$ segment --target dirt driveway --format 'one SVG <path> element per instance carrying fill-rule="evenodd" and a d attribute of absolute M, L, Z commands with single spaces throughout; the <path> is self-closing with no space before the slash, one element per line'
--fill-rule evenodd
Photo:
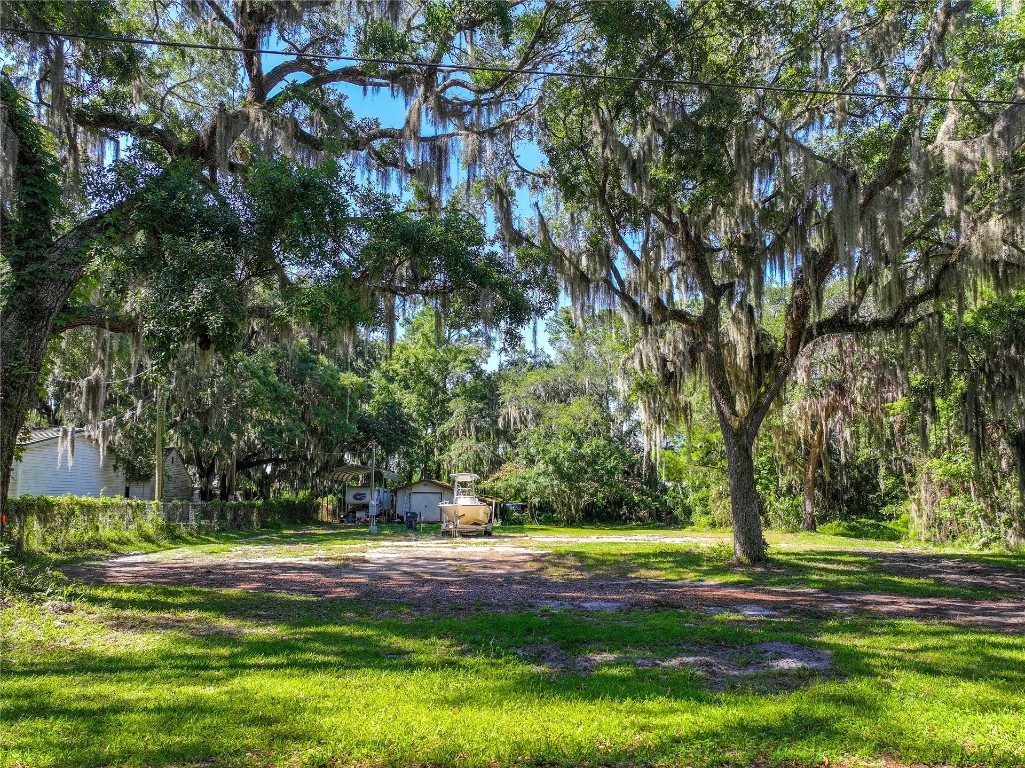
<path fill-rule="evenodd" d="M 136 555 L 89 563 L 68 570 L 70 575 L 91 584 L 146 584 L 274 592 L 371 601 L 404 601 L 428 611 L 563 609 L 610 611 L 637 609 L 681 609 L 740 614 L 755 619 L 815 613 L 872 614 L 893 618 L 954 622 L 1025 634 L 1025 571 L 914 552 L 870 552 L 883 570 L 958 586 L 997 589 L 1016 593 L 1016 598 L 996 600 L 907 596 L 857 591 L 827 591 L 809 588 L 740 586 L 709 581 L 673 581 L 645 578 L 600 579 L 580 570 L 555 574 L 546 566 L 547 551 L 531 546 L 530 539 L 449 542 L 428 538 L 308 556 L 261 557 L 258 550 L 237 558 L 230 552 L 212 556 L 183 552 L 180 556 Z"/>

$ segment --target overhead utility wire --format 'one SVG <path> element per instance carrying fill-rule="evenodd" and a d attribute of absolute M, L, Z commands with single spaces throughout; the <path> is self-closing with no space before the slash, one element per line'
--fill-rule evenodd
<path fill-rule="evenodd" d="M 268 49 L 225 46 L 211 44 L 165 41 L 147 38 L 124 37 L 0 26 L 0 32 L 27 35 L 42 35 L 55 38 L 74 39 L 156 46 L 169 48 L 298 57 L 303 59 L 346 62 L 357 64 L 378 64 L 394 66 L 424 67 L 447 72 L 484 72 L 514 75 L 525 75 L 620 82 L 694 86 L 750 91 L 876 99 L 880 101 L 954 103 L 1006 106 L 1025 104 L 1023 100 L 906 94 L 821 89 L 679 78 L 665 78 L 546 70 L 542 69 L 428 62 L 419 60 L 307 53 Z"/>

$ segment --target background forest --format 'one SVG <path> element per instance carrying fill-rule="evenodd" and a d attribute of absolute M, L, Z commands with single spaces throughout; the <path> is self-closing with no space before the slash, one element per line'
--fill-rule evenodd
<path fill-rule="evenodd" d="M 381 462 L 410 480 L 446 477 L 450 471 L 475 471 L 488 479 L 483 488 L 501 498 L 527 501 L 532 519 L 549 522 L 630 522 L 726 527 L 730 525 L 726 460 L 707 394 L 695 385 L 687 416 L 665 430 L 660 450 L 646 452 L 645 427 L 637 408 L 637 390 L 645 384 L 620 363 L 631 345 L 631 334 L 617 314 L 602 312 L 576 318 L 564 307 L 546 317 L 547 341 L 543 346 L 521 343 L 492 354 L 486 335 L 441 324 L 430 306 L 409 315 L 390 349 L 384 337 L 360 339 L 352 349 L 332 349 L 307 329 L 284 326 L 275 334 L 248 333 L 235 347 L 166 376 L 155 367 L 134 373 L 131 339 L 83 329 L 68 332 L 51 347 L 49 376 L 29 425 L 88 424 L 83 402 L 99 349 L 106 354 L 106 428 L 117 462 L 142 478 L 152 474 L 158 409 L 163 408 L 164 442 L 181 450 L 207 498 L 267 498 L 273 495 L 336 491 L 318 478 L 343 460 L 368 461 L 373 446 Z M 815 526 L 827 533 L 988 545 L 1020 542 L 1021 510 L 1019 435 L 1000 386 L 1015 390 L 1018 382 L 985 373 L 997 349 L 1018 346 L 1025 323 L 1025 294 L 981 298 L 959 326 L 947 329 L 952 347 L 960 337 L 965 354 L 942 375 L 918 363 L 914 336 L 877 346 L 825 345 L 806 361 L 800 380 L 784 394 L 759 439 L 756 469 L 766 526 L 786 531 Z M 968 420 L 965 411 L 973 386 L 986 388 L 987 398 Z M 177 355 L 197 357 L 193 344 L 178 344 Z"/>

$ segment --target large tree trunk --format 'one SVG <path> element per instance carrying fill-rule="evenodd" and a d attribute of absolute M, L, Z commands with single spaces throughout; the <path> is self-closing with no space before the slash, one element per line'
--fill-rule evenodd
<path fill-rule="evenodd" d="M 157 398 L 156 434 L 155 455 L 154 492 L 154 500 L 162 503 L 163 495 L 165 467 L 165 456 L 163 439 L 164 425 L 164 396 L 162 387 L 158 387 Z"/>
<path fill-rule="evenodd" d="M 0 510 L 5 510 L 16 443 L 29 409 L 39 389 L 48 343 L 53 335 L 58 316 L 65 307 L 72 292 L 81 279 L 88 261 L 88 248 L 98 231 L 105 214 L 99 214 L 87 220 L 63 236 L 31 264 L 16 264 L 8 300 L 0 310 L 0 433 Z"/>
<path fill-rule="evenodd" d="M 807 531 L 814 531 L 818 528 L 815 513 L 815 499 L 817 476 L 828 427 L 828 422 L 838 406 L 836 400 L 830 399 L 822 409 L 810 447 L 808 461 L 805 472 L 804 499 L 802 526 Z"/>
<path fill-rule="evenodd" d="M 0 505 L 5 505 L 9 489 L 15 449 L 18 436 L 24 424 L 29 407 L 37 391 L 47 344 L 51 334 L 52 320 L 46 317 L 46 312 L 32 313 L 25 307 L 26 301 L 16 301 L 13 297 L 3 309 L 3 315 L 0 319 L 0 338 L 2 345 L 0 352 Z"/>
<path fill-rule="evenodd" d="M 724 434 L 728 471 L 735 558 L 743 563 L 755 564 L 765 560 L 765 546 L 760 515 L 760 501 L 755 479 L 753 442 L 746 439 L 740 434 Z"/>
<path fill-rule="evenodd" d="M 736 412 L 736 402 L 723 359 L 717 329 L 713 329 L 713 341 L 705 357 L 709 376 L 710 392 L 723 438 L 727 461 L 735 559 L 743 563 L 756 564 L 765 560 L 765 547 L 760 514 L 760 500 L 754 475 L 754 448 L 761 422 L 767 409 L 752 410 L 742 417 Z"/>

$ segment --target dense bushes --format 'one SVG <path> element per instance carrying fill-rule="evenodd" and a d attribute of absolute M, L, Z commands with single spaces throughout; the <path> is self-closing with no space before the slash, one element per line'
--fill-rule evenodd
<path fill-rule="evenodd" d="M 575 453 L 566 451 L 567 462 L 538 461 L 531 466 L 511 462 L 506 464 L 481 487 L 482 493 L 509 500 L 527 502 L 531 520 L 569 525 L 585 522 L 610 522 L 668 524 L 678 523 L 665 488 L 654 481 L 646 483 L 631 477 L 626 466 L 606 465 L 604 473 L 596 463 L 577 462 L 588 446 Z"/>
<path fill-rule="evenodd" d="M 904 519 L 891 522 L 867 519 L 846 519 L 827 522 L 818 528 L 819 533 L 842 537 L 891 541 L 899 541 L 908 537 L 908 522 Z"/>
<path fill-rule="evenodd" d="M 313 522 L 316 516 L 316 504 L 308 494 L 264 501 L 193 503 L 177 501 L 161 504 L 117 497 L 86 498 L 82 497 L 23 497 L 7 501 L 8 523 L 4 541 L 17 553 L 72 554 L 140 540 L 154 542 L 170 539 L 187 531 L 243 530 L 289 524 L 303 524 Z"/>

